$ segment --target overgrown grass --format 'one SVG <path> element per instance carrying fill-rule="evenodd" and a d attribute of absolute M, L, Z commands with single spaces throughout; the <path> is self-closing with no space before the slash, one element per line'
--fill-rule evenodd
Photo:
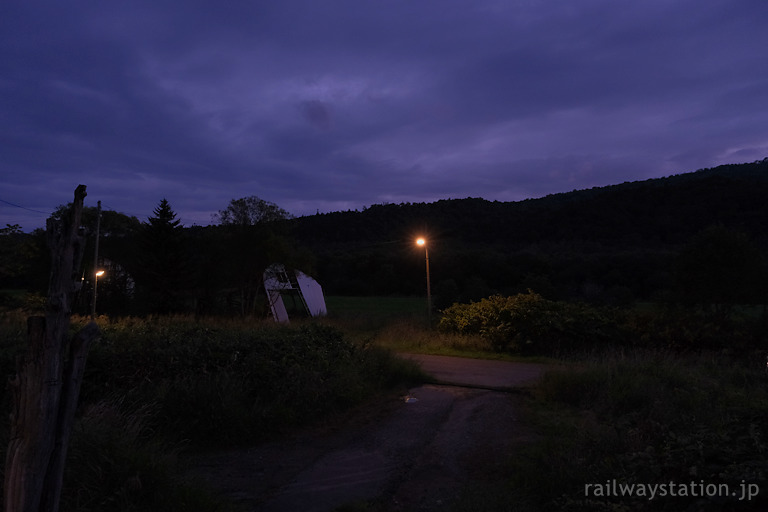
<path fill-rule="evenodd" d="M 351 342 L 339 329 L 310 321 L 294 326 L 279 326 L 271 322 L 161 317 L 112 319 L 99 317 L 102 338 L 91 348 L 81 394 L 81 411 L 74 429 L 61 510 L 224 510 L 198 486 L 179 477 L 177 455 L 184 450 L 255 444 L 280 435 L 292 427 L 311 424 L 324 416 L 351 407 L 379 393 L 424 379 L 415 363 L 397 358 L 391 351 L 376 346 Z M 3 342 L 0 348 L 0 368 L 8 374 L 15 370 L 14 358 L 26 349 L 25 315 L 5 313 L 0 320 Z M 86 318 L 73 318 L 72 331 L 87 323 Z M 7 422 L 3 427 L 3 451 L 7 445 Z M 3 395 L 3 407 L 9 408 L 9 396 Z"/>
<path fill-rule="evenodd" d="M 640 510 L 704 510 L 708 511 L 765 510 L 768 503 L 766 424 L 768 417 L 768 384 L 764 370 L 709 355 L 673 356 L 667 353 L 634 351 L 611 354 L 569 369 L 560 369 L 546 373 L 530 401 L 527 416 L 538 432 L 539 440 L 521 447 L 512 459 L 508 486 L 501 486 L 531 507 L 527 510 L 602 510 L 609 511 Z M 676 485 L 728 485 L 738 496 L 691 496 L 664 496 L 649 500 L 647 496 L 606 496 L 604 484 L 613 482 L 647 486 L 672 482 Z M 762 494 L 751 500 L 739 500 L 743 486 L 758 485 Z"/>
<path fill-rule="evenodd" d="M 493 351 L 491 345 L 479 336 L 471 336 L 440 332 L 428 329 L 422 322 L 415 322 L 411 320 L 398 320 L 390 323 L 378 331 L 374 340 L 376 344 L 390 348 L 397 351 L 422 353 L 451 354 L 485 353 Z"/>
<path fill-rule="evenodd" d="M 425 299 L 417 297 L 327 297 L 329 315 L 323 322 L 341 329 L 351 338 L 363 343 L 375 345 L 396 352 L 406 352 L 481 358 L 518 360 L 518 357 L 495 350 L 491 343 L 479 335 L 442 332 L 428 324 Z"/>
<path fill-rule="evenodd" d="M 177 455 L 195 447 L 252 444 L 356 404 L 374 394 L 421 379 L 418 368 L 393 356 L 393 350 L 483 357 L 502 354 L 486 337 L 437 331 L 428 327 L 415 300 L 347 299 L 334 304 L 329 297 L 329 317 L 321 321 L 296 322 L 289 327 L 260 322 L 229 319 L 155 318 L 114 320 L 99 318 L 104 338 L 92 348 L 83 389 L 83 406 L 72 440 L 63 510 L 225 510 L 197 485 L 178 476 Z M 598 351 L 585 346 L 579 358 L 546 374 L 532 396 L 526 398 L 525 418 L 536 434 L 532 442 L 520 445 L 496 480 L 475 483 L 452 510 L 606 510 L 764 510 L 768 493 L 765 434 L 768 421 L 768 381 L 763 360 L 748 361 L 700 353 L 641 349 L 625 345 L 605 353 L 603 343 Z M 739 492 L 741 484 L 758 484 L 762 494 L 750 501 L 666 497 L 655 499 L 585 495 L 585 485 L 615 481 L 628 484 L 726 483 Z M 25 346 L 26 327 L 23 314 L 0 316 L 0 368 L 7 373 L 13 372 L 13 359 Z M 76 319 L 74 329 L 87 319 Z M 1 446 L 7 445 L 5 427 Z"/>
<path fill-rule="evenodd" d="M 126 404 L 122 398 L 115 397 L 86 406 L 79 419 L 70 444 L 64 492 L 60 510 L 92 511 L 111 510 L 122 511 L 147 510 L 172 512 L 178 510 L 201 512 L 223 510 L 225 506 L 195 482 L 180 475 L 178 456 L 184 445 L 180 442 L 156 435 L 152 428 L 157 412 L 155 404 Z"/>
<path fill-rule="evenodd" d="M 393 321 L 393 322 L 379 330 L 371 340 L 374 344 L 396 352 L 405 353 L 414 353 L 453 356 L 469 358 L 533 362 L 552 362 L 551 358 L 540 356 L 524 356 L 496 350 L 487 340 L 478 335 L 472 335 L 443 332 L 428 328 L 420 322 L 405 320 Z"/>
<path fill-rule="evenodd" d="M 428 324 L 424 298 L 414 297 L 327 297 L 329 316 L 322 322 L 340 328 L 352 339 L 382 347 L 395 352 L 404 352 L 519 361 L 542 362 L 550 359 L 537 356 L 524 356 L 500 350 L 486 337 L 476 333 L 460 333 L 441 330 Z M 434 320 L 440 316 L 435 313 Z"/>

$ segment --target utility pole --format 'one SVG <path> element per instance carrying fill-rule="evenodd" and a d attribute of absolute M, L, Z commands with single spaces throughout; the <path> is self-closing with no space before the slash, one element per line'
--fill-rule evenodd
<path fill-rule="evenodd" d="M 95 318 L 97 294 L 98 278 L 98 260 L 99 246 L 100 230 L 101 208 L 101 202 L 100 199 L 97 203 L 97 220 L 95 236 L 94 263 L 93 261 L 93 272 L 92 276 L 94 281 L 91 315 L 91 321 Z"/>

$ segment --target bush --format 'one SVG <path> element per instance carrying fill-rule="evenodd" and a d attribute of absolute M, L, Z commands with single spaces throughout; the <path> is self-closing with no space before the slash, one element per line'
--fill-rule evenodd
<path fill-rule="evenodd" d="M 622 339 L 616 314 L 613 310 L 599 309 L 582 304 L 574 304 L 548 300 L 537 294 L 530 292 L 509 297 L 497 295 L 467 304 L 455 304 L 443 311 L 438 327 L 441 331 L 465 334 L 475 334 L 487 339 L 495 350 L 526 354 L 554 354 L 566 351 L 580 350 L 586 347 Z"/>
<path fill-rule="evenodd" d="M 197 322 L 186 319 L 153 319 L 147 320 L 126 319 L 103 326 L 103 340 L 92 349 L 84 379 L 83 400 L 95 401 L 107 393 L 119 393 L 131 401 L 158 404 L 156 428 L 187 440 L 194 445 L 210 447 L 253 443 L 279 432 L 292 425 L 305 423 L 324 414 L 343 409 L 402 380 L 413 379 L 417 371 L 388 351 L 352 343 L 339 330 L 313 322 L 296 328 L 271 324 L 229 325 L 213 321 Z"/>
<path fill-rule="evenodd" d="M 693 309 L 668 306 L 654 310 L 624 310 L 548 300 L 533 292 L 507 297 L 497 295 L 467 304 L 455 304 L 444 310 L 438 326 L 442 332 L 478 336 L 486 340 L 494 350 L 526 355 L 572 356 L 585 351 L 601 350 L 610 347 L 640 347 L 661 349 L 679 352 L 720 349 L 736 353 L 746 353 L 756 350 L 766 350 L 765 320 L 753 311 L 748 314 L 736 315 L 727 322 L 716 322 Z"/>

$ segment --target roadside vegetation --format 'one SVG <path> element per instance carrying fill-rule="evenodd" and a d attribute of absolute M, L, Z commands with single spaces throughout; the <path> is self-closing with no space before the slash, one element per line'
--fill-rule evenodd
<path fill-rule="evenodd" d="M 185 455 L 196 451 L 258 444 L 352 407 L 379 394 L 397 391 L 424 379 L 415 366 L 394 356 L 404 351 L 559 363 L 529 393 L 520 396 L 524 432 L 520 444 L 493 476 L 470 484 L 452 511 L 537 510 L 600 511 L 657 510 L 757 510 L 765 508 L 768 491 L 765 436 L 768 417 L 768 378 L 765 367 L 763 319 L 757 309 L 734 310 L 728 318 L 709 315 L 704 309 L 648 306 L 626 309 L 553 301 L 530 292 L 507 297 L 497 295 L 444 309 L 428 327 L 424 298 L 328 298 L 329 317 L 298 321 L 289 326 L 230 317 L 148 316 L 144 318 L 97 318 L 103 338 L 91 349 L 81 396 L 81 409 L 71 443 L 62 510 L 175 510 L 208 511 L 229 509 L 181 471 Z M 749 500 L 724 497 L 607 496 L 604 483 L 630 485 L 679 484 L 726 485 L 735 493 L 758 486 L 761 493 Z M 26 314 L 16 310 L 1 314 L 0 368 L 7 375 L 13 373 L 15 357 L 25 350 Z M 88 320 L 74 317 L 73 331 Z M 4 390 L 3 405 L 7 410 L 10 398 Z M 379 510 L 371 503 L 360 510 Z"/>
<path fill-rule="evenodd" d="M 455 304 L 442 311 L 435 329 L 427 329 L 420 300 L 415 302 L 410 315 L 391 318 L 370 334 L 374 342 L 396 350 L 557 363 L 529 393 L 520 396 L 523 418 L 520 444 L 493 476 L 469 483 L 453 512 L 568 510 L 572 511 L 734 511 L 765 510 L 768 503 L 768 381 L 765 312 L 760 308 L 731 307 L 728 316 L 721 309 L 678 304 L 643 304 L 629 309 L 553 301 L 531 292 L 510 297 L 495 295 L 475 302 Z M 375 504 L 359 510 L 379 510 Z"/>
<path fill-rule="evenodd" d="M 504 478 L 482 494 L 496 497 L 497 502 L 517 503 L 515 510 L 618 511 L 652 510 L 687 511 L 718 511 L 765 510 L 766 500 L 766 421 L 768 414 L 768 388 L 764 369 L 757 364 L 745 364 L 711 354 L 682 354 L 634 349 L 629 351 L 616 350 L 590 359 L 570 368 L 559 368 L 546 374 L 526 402 L 525 420 L 534 433 L 529 441 L 520 445 L 510 457 Z M 471 488 L 464 499 L 472 500 L 479 490 Z M 629 486 L 636 490 L 626 495 Z M 479 507 L 472 510 L 497 510 Z"/>
<path fill-rule="evenodd" d="M 654 510 L 728 511 L 765 510 L 768 503 L 768 430 L 768 374 L 766 369 L 765 318 L 756 310 L 744 309 L 725 318 L 704 309 L 675 307 L 622 310 L 553 302 L 531 292 L 511 297 L 494 296 L 472 304 L 456 304 L 445 311 L 440 323 L 442 330 L 483 338 L 492 350 L 548 356 L 565 364 L 554 365 L 523 401 L 529 435 L 510 457 L 508 466 L 492 481 L 470 486 L 455 510 L 492 511 L 514 506 L 515 510 L 617 511 Z"/>
<path fill-rule="evenodd" d="M 81 394 L 81 410 L 73 433 L 66 472 L 62 510 L 92 511 L 101 510 L 225 510 L 197 483 L 185 479 L 180 463 L 189 451 L 253 445 L 350 408 L 374 396 L 423 379 L 414 363 L 396 358 L 388 349 L 349 341 L 339 329 L 311 321 L 295 326 L 280 326 L 270 322 L 161 316 L 142 318 L 97 318 L 103 336 L 90 352 Z M 2 313 L 0 320 L 3 344 L 0 348 L 0 367 L 6 376 L 13 374 L 16 357 L 25 351 L 26 315 L 18 311 Z M 3 415 L 2 448 L 7 446 L 7 415 Z M 71 330 L 77 330 L 88 319 L 74 317 Z M 8 411 L 11 398 L 4 389 L 2 399 L 3 408 Z"/>
<path fill-rule="evenodd" d="M 460 333 L 440 332 L 429 326 L 425 297 L 340 297 L 330 296 L 326 300 L 330 314 L 322 323 L 338 327 L 358 342 L 372 344 L 397 352 L 406 353 L 420 353 L 496 359 L 516 359 L 514 355 L 501 353 L 494 350 L 490 343 L 480 336 Z"/>

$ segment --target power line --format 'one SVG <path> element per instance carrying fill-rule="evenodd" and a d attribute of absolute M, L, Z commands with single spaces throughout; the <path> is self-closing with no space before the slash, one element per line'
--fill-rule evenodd
<path fill-rule="evenodd" d="M 4 203 L 11 206 L 29 211 L 46 215 L 50 215 L 52 212 L 45 212 L 25 207 L 5 200 L 0 197 L 0 202 Z M 106 209 L 119 213 L 128 214 L 126 215 L 140 216 L 135 214 L 129 213 L 124 213 L 106 205 Z"/>
<path fill-rule="evenodd" d="M 44 212 L 19 205 L 0 199 L 0 202 L 7 204 L 11 206 L 26 210 L 37 213 L 48 215 L 51 213 L 49 212 Z"/>

